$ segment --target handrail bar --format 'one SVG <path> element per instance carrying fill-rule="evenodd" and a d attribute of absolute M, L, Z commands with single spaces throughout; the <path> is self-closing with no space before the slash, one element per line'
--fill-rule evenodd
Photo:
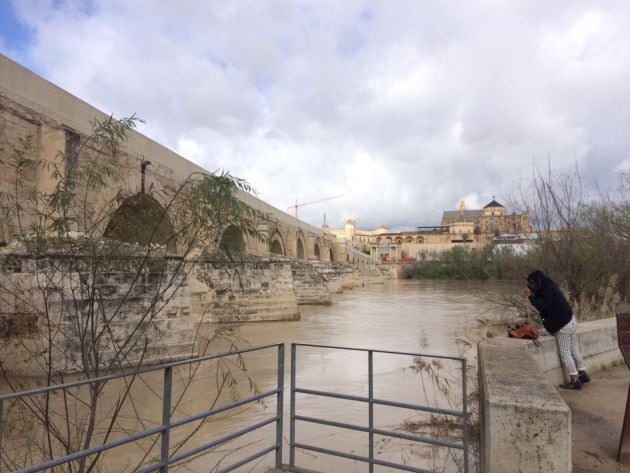
<path fill-rule="evenodd" d="M 303 449 L 331 455 L 353 460 L 365 462 L 411 472 L 414 473 L 435 473 L 435 470 L 427 470 L 400 464 L 398 464 L 376 459 L 371 460 L 366 457 L 341 452 L 329 449 L 299 443 L 295 443 L 295 447 Z"/>
<path fill-rule="evenodd" d="M 218 470 L 217 473 L 227 473 L 246 464 L 271 452 L 277 449 L 277 445 L 273 445 L 247 457 L 225 468 Z"/>
<path fill-rule="evenodd" d="M 108 375 L 92 378 L 88 378 L 77 381 L 50 386 L 14 393 L 0 395 L 0 402 L 16 398 L 48 393 L 49 392 L 68 389 L 74 387 L 104 382 L 120 378 L 144 374 L 150 372 L 163 370 L 167 368 L 172 368 L 194 363 L 197 363 L 228 356 L 267 349 L 280 346 L 281 343 L 263 345 L 240 350 L 227 352 L 182 360 L 139 369 L 123 373 Z"/>
<path fill-rule="evenodd" d="M 15 473 L 34 473 L 40 471 L 49 469 L 73 461 L 123 445 L 154 435 L 160 434 L 164 429 L 162 425 L 119 439 L 114 440 L 110 442 L 83 450 L 39 464 L 15 471 Z"/>
<path fill-rule="evenodd" d="M 167 430 L 167 426 L 161 425 L 156 427 L 137 433 L 77 452 L 43 463 L 19 470 L 15 473 L 33 473 L 51 468 L 120 446 L 148 437 L 159 434 Z M 250 403 L 277 393 L 278 389 L 275 389 L 234 403 L 204 412 L 203 415 L 198 414 L 181 419 L 171 423 L 169 428 L 172 429 L 221 412 Z M 223 443 L 253 430 L 255 429 L 242 429 L 245 431 L 233 437 L 234 433 L 217 440 L 217 445 Z M 261 422 L 262 426 L 277 421 L 277 416 L 269 420 Z M 146 471 L 152 471 L 164 465 L 160 463 L 156 463 L 153 468 Z M 168 464 L 173 463 L 172 459 L 184 455 L 184 453 L 175 457 L 170 457 Z M 191 455 L 186 455 L 178 460 L 186 458 Z"/>
<path fill-rule="evenodd" d="M 299 346 L 319 348 L 325 348 L 341 350 L 358 351 L 387 354 L 404 355 L 416 357 L 426 357 L 458 361 L 465 361 L 465 358 L 461 357 L 456 357 L 444 355 L 438 355 L 417 353 L 400 351 L 378 350 L 354 347 L 344 347 L 328 345 L 324 345 L 305 343 L 292 343 L 292 345 Z"/>
<path fill-rule="evenodd" d="M 464 448 L 463 443 L 449 442 L 436 439 L 405 434 L 379 429 L 373 429 L 371 430 L 367 427 L 315 418 L 296 415 L 294 418 L 301 421 L 313 423 L 362 432 L 369 433 L 370 431 L 375 434 L 385 436 L 392 437 L 423 443 L 444 447 L 460 449 Z"/>
<path fill-rule="evenodd" d="M 423 443 L 444 447 L 460 449 L 463 450 L 464 448 L 464 443 L 459 443 L 439 440 L 425 437 L 421 437 L 397 432 L 380 429 L 373 429 L 374 434 L 391 437 Z"/>
<path fill-rule="evenodd" d="M 464 417 L 464 412 L 440 408 L 435 408 L 427 406 L 423 406 L 412 404 L 379 399 L 375 398 L 371 399 L 368 397 L 349 395 L 309 389 L 295 388 L 293 392 L 314 395 L 325 397 L 329 397 L 368 403 L 371 402 L 375 404 L 409 409 L 438 414 L 448 415 L 460 417 Z"/>
<path fill-rule="evenodd" d="M 205 450 L 209 449 L 235 439 L 241 436 L 270 424 L 278 420 L 279 416 L 274 416 L 273 418 L 267 419 L 258 423 L 227 435 L 221 438 L 207 442 L 199 446 L 182 453 L 169 458 L 166 463 L 169 465 L 185 459 L 200 453 Z M 139 469 L 134 473 L 149 473 L 165 466 L 160 462 Z M 274 445 L 271 449 L 274 449 L 278 446 Z"/>
<path fill-rule="evenodd" d="M 176 428 L 189 423 L 238 407 L 253 402 L 260 400 L 278 393 L 277 388 L 254 396 L 249 397 L 221 407 L 212 409 L 171 422 L 171 429 Z"/>

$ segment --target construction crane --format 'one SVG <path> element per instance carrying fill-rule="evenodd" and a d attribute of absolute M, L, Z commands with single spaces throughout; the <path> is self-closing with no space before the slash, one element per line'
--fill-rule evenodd
<path fill-rule="evenodd" d="M 288 207 L 287 206 L 287 210 L 294 209 L 294 215 L 297 219 L 298 217 L 298 208 L 304 206 L 314 204 L 339 198 L 344 197 L 344 195 L 340 195 L 338 196 L 330 197 L 314 201 L 302 203 L 298 203 L 298 199 L 296 199 L 295 204 Z"/>

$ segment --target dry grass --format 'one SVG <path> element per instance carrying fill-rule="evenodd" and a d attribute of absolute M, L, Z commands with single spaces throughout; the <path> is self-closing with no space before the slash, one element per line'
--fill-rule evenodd
<path fill-rule="evenodd" d="M 598 320 L 613 317 L 619 310 L 622 303 L 622 298 L 618 291 L 619 281 L 619 275 L 613 274 L 609 279 L 606 285 L 601 288 L 596 296 L 589 297 L 581 296 L 576 300 L 573 301 L 573 306 L 574 312 L 580 321 Z"/>

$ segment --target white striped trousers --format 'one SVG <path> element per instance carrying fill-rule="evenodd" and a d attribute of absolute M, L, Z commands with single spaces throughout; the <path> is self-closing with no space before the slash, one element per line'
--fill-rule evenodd
<path fill-rule="evenodd" d="M 561 361 L 568 374 L 574 376 L 578 374 L 578 370 L 585 370 L 584 362 L 581 354 L 579 350 L 579 344 L 576 332 L 577 328 L 577 321 L 574 315 L 570 322 L 567 324 L 555 334 L 556 340 Z"/>

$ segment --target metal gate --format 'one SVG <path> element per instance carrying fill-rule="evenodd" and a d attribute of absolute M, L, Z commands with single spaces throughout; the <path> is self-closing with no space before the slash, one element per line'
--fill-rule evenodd
<path fill-rule="evenodd" d="M 374 439 L 375 435 L 456 449 L 463 451 L 463 472 L 468 473 L 468 427 L 466 373 L 466 358 L 429 355 L 404 352 L 362 349 L 299 343 L 292 343 L 291 348 L 290 450 L 290 466 L 296 466 L 295 453 L 296 449 L 303 449 L 353 460 L 368 463 L 370 473 L 373 473 L 375 464 L 404 471 L 420 473 L 432 473 L 428 470 L 414 467 L 408 465 L 381 460 L 375 457 Z M 374 354 L 401 355 L 454 361 L 461 364 L 461 379 L 462 385 L 461 410 L 444 409 L 374 398 Z M 301 388 L 296 385 L 296 370 L 299 346 L 333 350 L 359 351 L 366 353 L 368 377 L 368 397 Z M 374 409 L 377 405 L 395 407 L 462 418 L 462 429 L 461 442 L 454 442 L 437 438 L 424 437 L 375 428 L 374 423 Z M 316 424 L 368 433 L 368 457 L 296 442 L 296 421 Z M 366 404 L 368 412 L 368 426 L 362 426 L 321 419 L 298 414 L 296 404 L 296 393 L 347 400 Z"/>

